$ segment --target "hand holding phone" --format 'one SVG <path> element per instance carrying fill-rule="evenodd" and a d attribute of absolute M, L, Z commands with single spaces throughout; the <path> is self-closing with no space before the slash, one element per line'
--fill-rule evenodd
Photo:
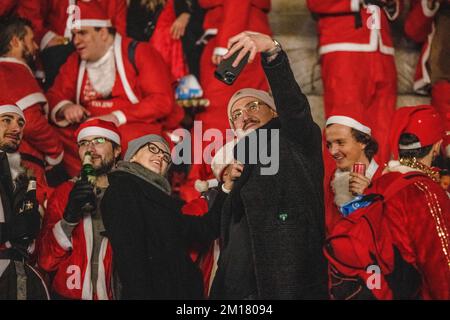
<path fill-rule="evenodd" d="M 239 63 L 237 67 L 233 67 L 232 65 L 235 60 L 241 51 L 242 49 L 237 51 L 232 55 L 228 58 L 223 60 L 216 69 L 215 73 L 215 77 L 219 80 L 223 82 L 228 85 L 232 85 L 242 71 L 245 66 L 248 62 L 249 57 L 250 53 L 249 51 Z"/>

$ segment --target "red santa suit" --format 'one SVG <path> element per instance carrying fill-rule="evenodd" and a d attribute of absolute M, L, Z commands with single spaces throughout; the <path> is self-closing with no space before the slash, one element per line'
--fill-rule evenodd
<path fill-rule="evenodd" d="M 388 213 L 386 217 L 391 230 L 394 246 L 397 247 L 403 259 L 408 263 L 414 266 L 421 276 L 420 299 L 434 299 L 450 300 L 450 200 L 438 183 L 428 178 L 423 178 L 402 190 L 387 201 L 385 209 Z M 376 181 L 371 191 L 381 193 L 400 175 L 417 170 L 402 165 L 397 161 L 391 161 L 388 168 L 389 172 Z"/>
<path fill-rule="evenodd" d="M 247 65 L 233 85 L 229 86 L 221 82 L 214 77 L 214 72 L 217 66 L 212 63 L 212 58 L 213 54 L 220 55 L 224 55 L 227 50 L 228 40 L 239 33 L 248 30 L 254 31 L 266 34 L 271 34 L 268 18 L 268 13 L 270 10 L 270 0 L 200 0 L 199 3 L 202 8 L 206 9 L 204 24 L 205 35 L 214 36 L 207 43 L 203 51 L 200 64 L 200 84 L 204 91 L 204 97 L 210 100 L 210 105 L 205 112 L 197 115 L 196 120 L 203 121 L 203 127 L 205 130 L 211 128 L 217 128 L 223 132 L 229 128 L 226 110 L 228 102 L 232 95 L 240 88 L 249 87 L 268 91 L 269 87 L 258 56 L 253 63 Z"/>
<path fill-rule="evenodd" d="M 12 14 L 16 9 L 18 4 L 18 0 L 3 0 L 0 4 L 0 16 L 2 16 L 8 14 Z"/>
<path fill-rule="evenodd" d="M 170 72 L 158 53 L 149 44 L 141 43 L 137 46 L 135 56 L 137 73 L 128 58 L 128 50 L 131 40 L 116 34 L 114 44 L 102 59 L 93 63 L 80 60 L 78 54 L 74 53 L 62 67 L 53 87 L 49 91 L 47 95 L 50 107 L 50 118 L 59 127 L 58 131 L 62 138 L 65 148 L 64 162 L 70 174 L 75 176 L 79 171 L 79 163 L 76 144 L 73 138 L 73 133 L 77 126 L 56 118 L 57 112 L 68 103 L 74 103 L 81 104 L 90 111 L 92 117 L 113 114 L 118 118 L 120 125 L 119 129 L 122 135 L 123 152 L 125 152 L 129 141 L 140 136 L 151 133 L 161 133 L 162 122 L 171 112 L 175 106 L 171 82 Z"/>
<path fill-rule="evenodd" d="M 166 63 L 170 66 L 173 75 L 175 79 L 179 79 L 187 74 L 187 67 L 185 63 L 183 49 L 181 39 L 173 39 L 170 33 L 171 27 L 177 17 L 176 16 L 174 5 L 174 0 L 168 0 L 158 18 L 154 32 L 149 42 L 156 48 L 163 58 Z"/>
<path fill-rule="evenodd" d="M 91 215 L 85 216 L 73 231 L 70 240 L 61 228 L 61 220 L 68 201 L 69 194 L 73 187 L 74 182 L 66 182 L 55 189 L 53 194 L 49 201 L 38 243 L 39 254 L 38 263 L 41 268 L 48 272 L 56 272 L 51 287 L 53 292 L 64 298 L 82 300 L 90 300 L 94 299 L 105 300 L 112 298 L 111 280 L 112 276 L 112 253 L 108 239 L 103 237 L 99 254 L 98 280 L 96 284 L 92 284 L 91 277 L 91 264 L 93 245 L 93 229 Z M 96 286 L 96 296 L 93 295 L 93 285 Z"/>
<path fill-rule="evenodd" d="M 450 156 L 450 83 L 449 81 L 450 75 L 447 75 L 447 79 L 441 79 L 436 81 L 432 81 L 432 77 L 428 66 L 431 56 L 431 48 L 433 43 L 438 46 L 442 46 L 442 44 L 433 42 L 435 37 L 436 31 L 435 21 L 441 4 L 438 1 L 433 9 L 428 7 L 428 1 L 423 0 L 413 0 L 411 6 L 411 8 L 406 19 L 404 27 L 406 35 L 417 43 L 424 43 L 416 70 L 414 80 L 414 90 L 420 94 L 429 95 L 431 86 L 432 104 L 438 111 L 446 122 L 445 127 L 447 134 L 443 144 L 447 149 L 447 156 Z M 445 33 L 450 34 L 449 30 L 438 30 Z M 447 3 L 447 12 L 449 5 Z"/>
<path fill-rule="evenodd" d="M 47 99 L 44 95 L 31 70 L 26 64 L 16 59 L 7 57 L 0 57 L 0 92 L 2 92 L 2 99 L 12 104 L 19 106 L 24 113 L 27 123 L 24 130 L 24 135 L 19 150 L 22 156 L 22 161 L 27 168 L 32 169 L 37 179 L 39 185 L 45 187 L 49 194 L 51 190 L 47 185 L 45 175 L 45 165 L 53 166 L 58 164 L 62 161 L 64 153 L 62 144 L 58 137 L 54 128 L 49 125 L 47 117 L 48 111 Z M 11 85 L 16 83 L 21 85 Z"/>
<path fill-rule="evenodd" d="M 72 39 L 71 30 L 67 27 L 67 22 L 69 18 L 68 8 L 72 5 L 78 5 L 77 0 L 20 0 L 20 6 L 18 9 L 18 14 L 30 20 L 33 24 L 36 37 L 36 41 L 40 46 L 41 50 L 45 49 L 54 36 L 62 36 L 68 39 Z M 92 0 L 99 3 L 102 9 L 111 20 L 115 28 L 122 34 L 126 34 L 126 10 L 127 12 L 126 0 Z"/>
<path fill-rule="evenodd" d="M 325 117 L 328 118 L 332 113 L 347 114 L 349 110 L 364 116 L 368 124 L 373 130 L 373 135 L 380 145 L 380 149 L 377 156 L 378 163 L 383 163 L 389 160 L 389 156 L 387 134 L 389 130 L 391 116 L 395 110 L 397 89 L 396 70 L 394 59 L 394 49 L 389 30 L 388 18 L 393 20 L 398 14 L 398 0 L 395 14 L 389 15 L 377 6 L 365 7 L 360 0 L 307 0 L 308 9 L 318 16 L 319 52 L 321 56 L 321 68 L 324 90 Z"/>

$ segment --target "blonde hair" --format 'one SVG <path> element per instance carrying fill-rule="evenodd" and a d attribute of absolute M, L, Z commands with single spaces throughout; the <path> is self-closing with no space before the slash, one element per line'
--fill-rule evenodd
<path fill-rule="evenodd" d="M 157 6 L 161 5 L 163 6 L 166 2 L 166 0 L 141 0 L 141 6 L 145 6 L 148 10 L 153 11 L 155 10 Z"/>

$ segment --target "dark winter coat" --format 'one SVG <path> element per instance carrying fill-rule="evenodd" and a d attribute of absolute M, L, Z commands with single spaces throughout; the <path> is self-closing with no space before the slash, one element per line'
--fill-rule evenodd
<path fill-rule="evenodd" d="M 228 239 L 230 226 L 237 213 L 233 192 L 239 192 L 243 207 L 244 217 L 247 221 L 251 252 L 256 283 L 256 296 L 260 299 L 327 299 L 327 276 L 326 263 L 321 249 L 324 239 L 324 212 L 322 184 L 323 180 L 323 172 L 320 129 L 313 119 L 308 101 L 296 82 L 290 67 L 287 56 L 283 51 L 275 60 L 268 64 L 263 61 L 263 66 L 271 87 L 278 113 L 279 119 L 270 123 L 269 128 L 280 127 L 279 152 L 280 165 L 278 173 L 274 175 L 260 175 L 262 164 L 245 165 L 244 172 L 240 179 L 245 175 L 246 182 L 237 181 L 238 188 L 231 193 L 225 200 L 221 225 L 221 242 L 226 246 Z M 233 275 L 225 276 L 225 284 L 229 289 L 241 284 L 233 282 Z M 225 289 L 213 285 L 216 295 L 227 299 L 226 293 L 220 291 Z M 223 266 L 219 260 L 218 274 Z"/>

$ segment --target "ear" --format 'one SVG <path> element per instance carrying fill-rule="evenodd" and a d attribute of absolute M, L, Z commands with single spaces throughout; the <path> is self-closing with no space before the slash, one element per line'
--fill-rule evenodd
<path fill-rule="evenodd" d="M 15 35 L 14 35 L 11 40 L 10 43 L 11 49 L 17 48 L 20 47 L 21 43 L 21 40 Z"/>
<path fill-rule="evenodd" d="M 440 140 L 434 144 L 431 153 L 432 151 L 432 154 L 433 158 L 439 156 L 441 148 L 442 142 L 443 144 L 443 139 Z"/>
<path fill-rule="evenodd" d="M 107 28 L 106 27 L 102 27 L 104 28 L 101 28 L 100 32 L 100 36 L 102 40 L 106 41 L 108 39 L 109 33 Z"/>
<path fill-rule="evenodd" d="M 114 151 L 114 159 L 117 159 L 119 156 L 121 152 L 121 150 L 122 150 L 120 145 L 116 147 Z"/>

